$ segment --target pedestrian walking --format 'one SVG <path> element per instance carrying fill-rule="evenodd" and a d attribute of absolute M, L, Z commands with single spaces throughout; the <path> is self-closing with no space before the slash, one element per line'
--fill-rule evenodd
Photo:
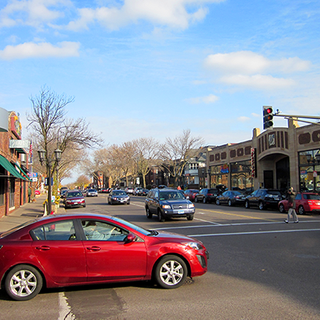
<path fill-rule="evenodd" d="M 288 191 L 287 195 L 288 205 L 288 215 L 286 220 L 284 220 L 285 223 L 289 223 L 290 222 L 290 218 L 291 216 L 294 223 L 298 223 L 299 222 L 298 219 L 295 209 L 296 205 L 295 202 L 295 198 L 296 194 L 294 191 L 293 187 L 291 187 Z"/>

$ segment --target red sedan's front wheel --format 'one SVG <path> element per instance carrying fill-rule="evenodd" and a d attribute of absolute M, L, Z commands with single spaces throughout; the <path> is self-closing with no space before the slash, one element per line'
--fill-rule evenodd
<path fill-rule="evenodd" d="M 187 276 L 187 268 L 185 263 L 182 259 L 177 256 L 169 255 L 162 258 L 158 263 L 155 270 L 155 278 L 158 285 L 166 289 L 170 289 L 179 287 L 184 283 Z"/>

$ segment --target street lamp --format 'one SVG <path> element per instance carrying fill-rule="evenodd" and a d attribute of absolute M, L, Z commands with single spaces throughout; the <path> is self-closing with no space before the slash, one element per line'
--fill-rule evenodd
<path fill-rule="evenodd" d="M 47 213 L 48 211 L 50 215 L 52 211 L 52 190 L 51 181 L 52 177 L 51 173 L 52 165 L 52 160 L 48 158 L 46 158 L 46 151 L 42 149 L 38 151 L 39 160 L 42 166 L 44 162 L 45 162 L 47 173 L 48 189 L 48 193 L 47 202 L 48 202 Z M 61 156 L 62 152 L 60 149 L 56 149 L 54 152 L 55 156 L 55 162 L 58 164 L 61 159 Z"/>

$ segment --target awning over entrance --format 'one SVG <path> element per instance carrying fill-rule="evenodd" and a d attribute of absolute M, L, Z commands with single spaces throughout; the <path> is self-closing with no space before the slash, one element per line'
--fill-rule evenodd
<path fill-rule="evenodd" d="M 28 176 L 26 172 L 16 163 L 15 164 L 19 169 L 22 174 L 27 181 L 32 181 Z"/>
<path fill-rule="evenodd" d="M 0 165 L 3 167 L 15 177 L 20 179 L 27 180 L 27 179 L 22 176 L 15 168 L 7 159 L 0 155 Z"/>

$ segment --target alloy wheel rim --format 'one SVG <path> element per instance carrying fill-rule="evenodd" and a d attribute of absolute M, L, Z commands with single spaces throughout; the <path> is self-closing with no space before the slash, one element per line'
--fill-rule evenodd
<path fill-rule="evenodd" d="M 28 296 L 34 292 L 37 287 L 37 280 L 35 275 L 31 272 L 27 270 L 20 270 L 13 275 L 10 280 L 10 291 L 15 295 L 20 297 L 24 297 Z"/>
<path fill-rule="evenodd" d="M 160 271 L 160 275 L 162 282 L 168 285 L 172 286 L 178 284 L 182 279 L 184 275 L 184 271 L 182 266 L 179 262 L 172 260 L 165 262 L 161 267 Z"/>

